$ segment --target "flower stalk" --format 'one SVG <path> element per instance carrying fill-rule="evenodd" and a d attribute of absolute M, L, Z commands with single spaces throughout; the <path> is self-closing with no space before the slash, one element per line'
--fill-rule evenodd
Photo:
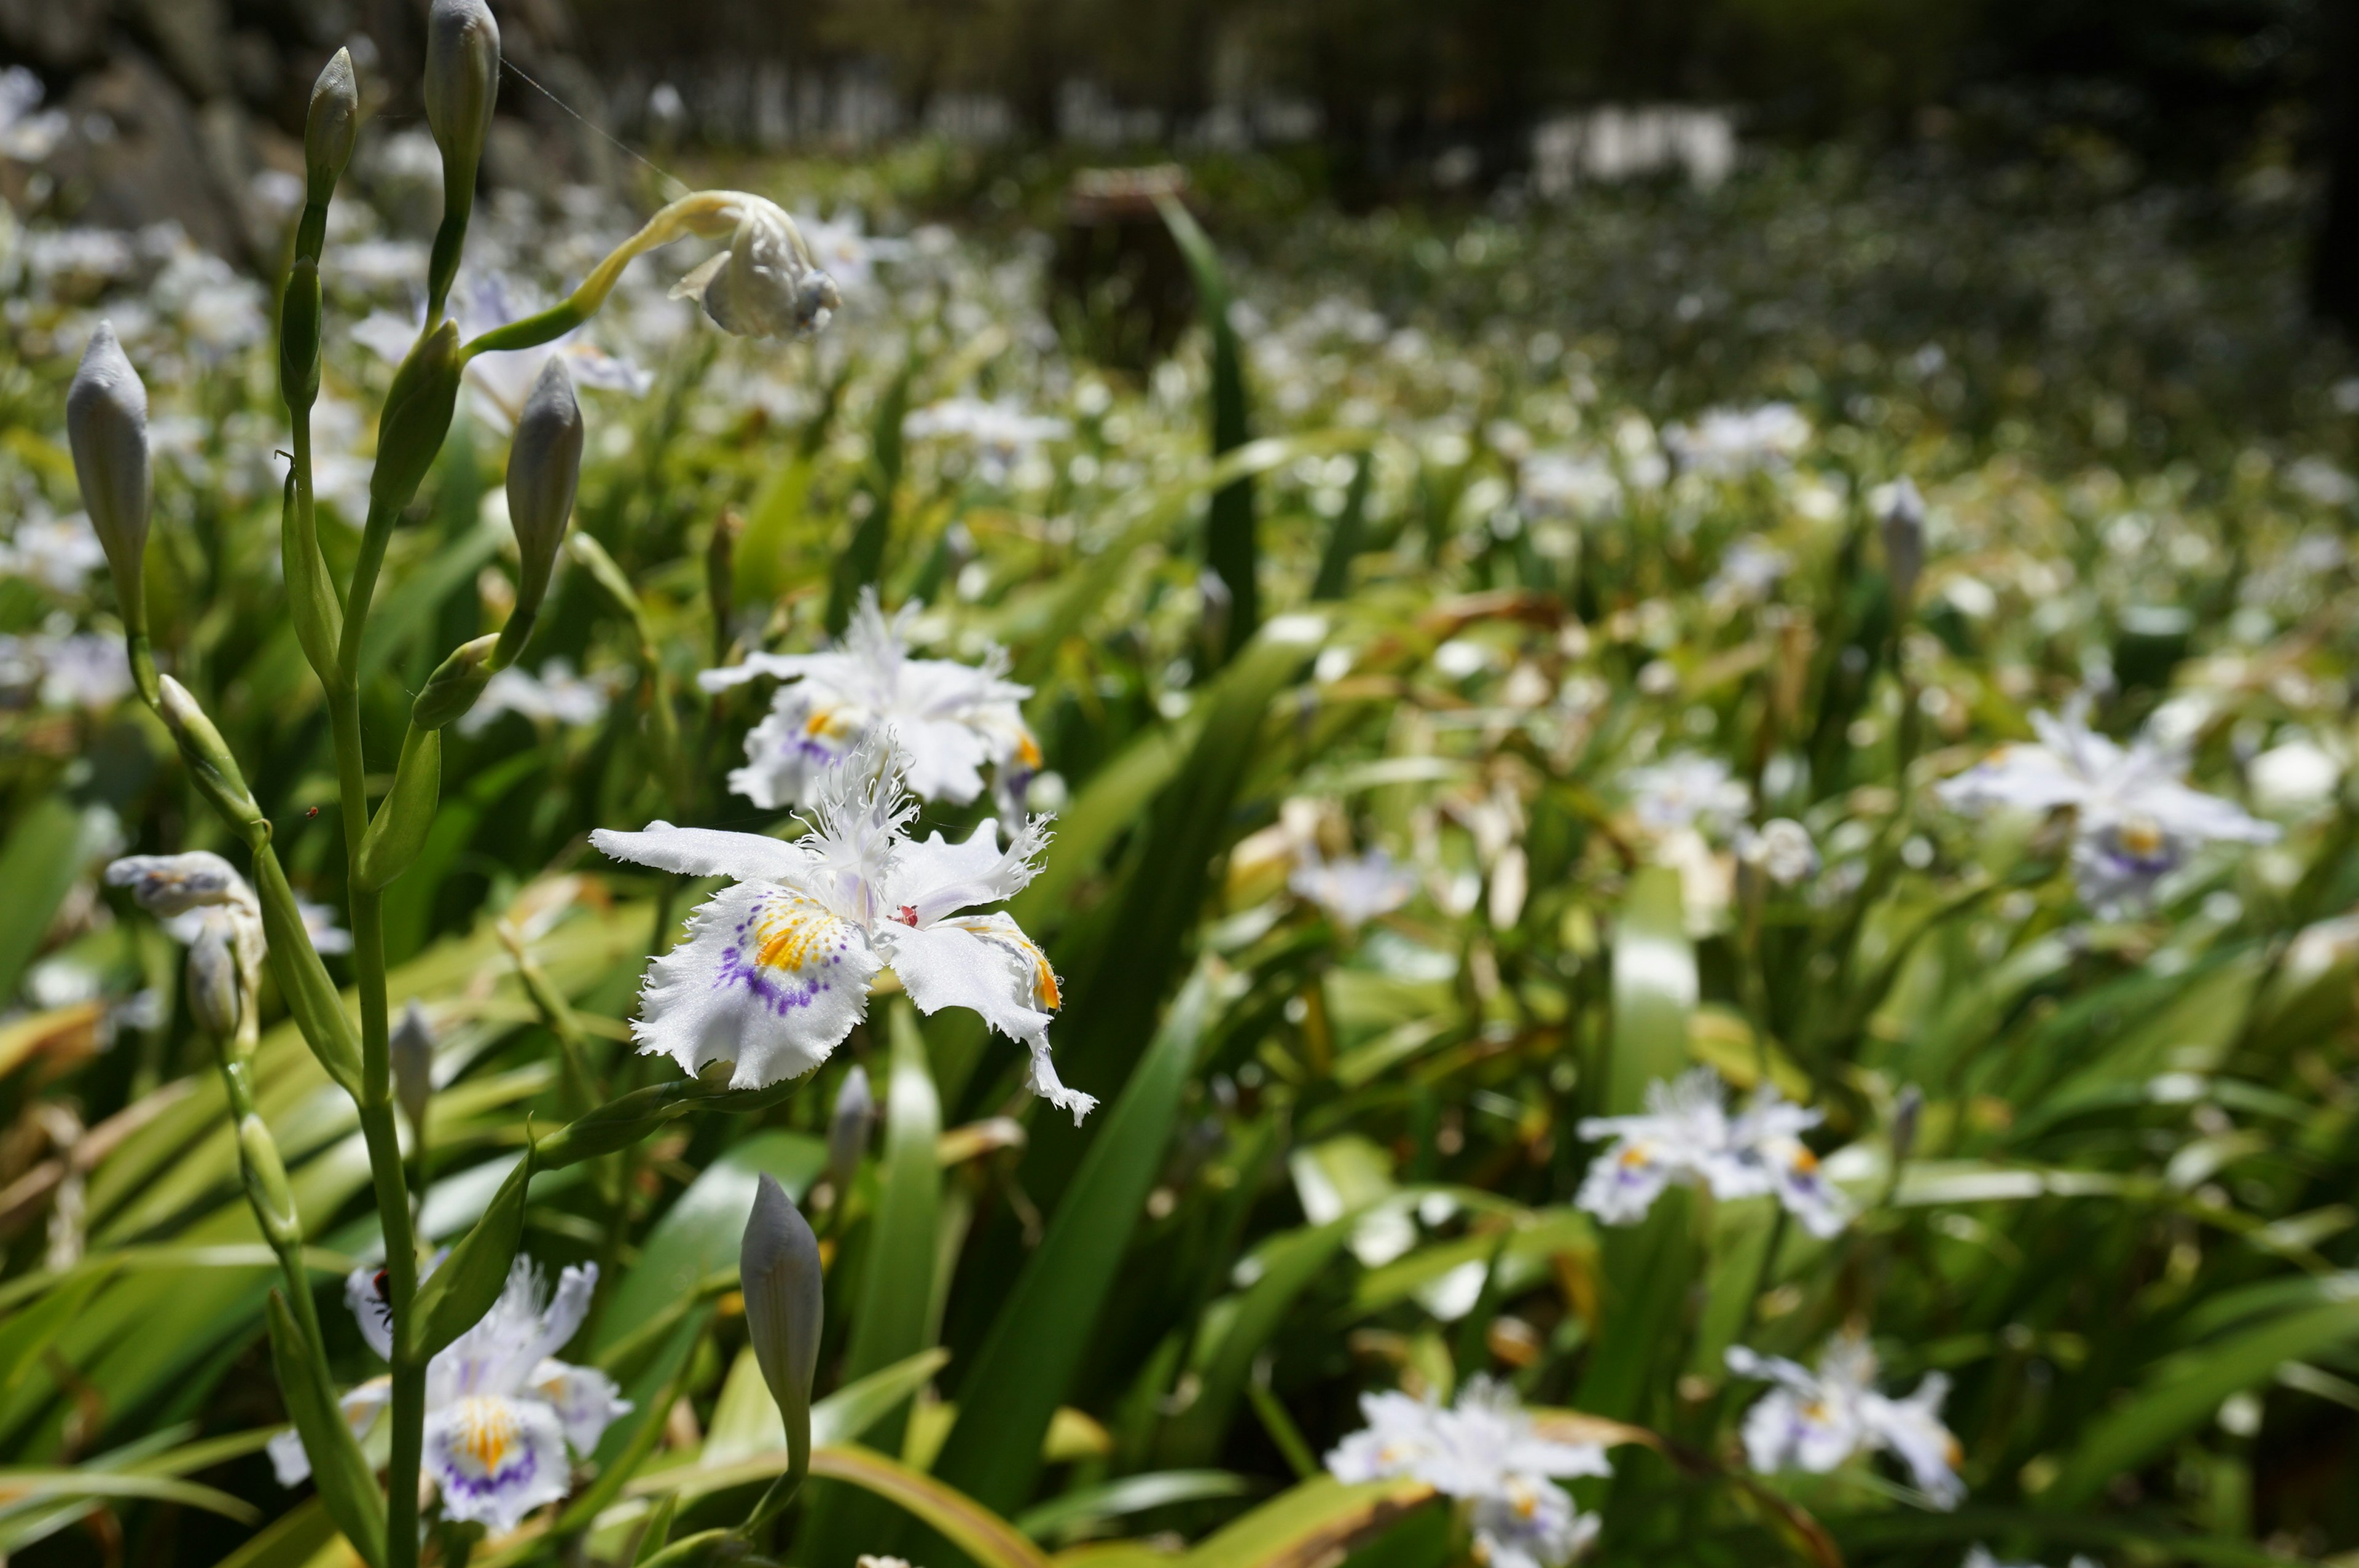
<path fill-rule="evenodd" d="M 94 333 L 68 400 L 68 427 L 86 503 L 113 570 L 136 687 L 172 735 L 193 782 L 253 856 L 251 887 L 216 856 L 196 856 L 190 884 L 236 914 L 197 933 L 190 954 L 190 1010 L 218 1044 L 249 1206 L 283 1266 L 285 1294 L 270 1307 L 274 1360 L 302 1436 L 288 1463 L 318 1477 L 331 1514 L 371 1568 L 416 1568 L 421 1541 L 421 1475 L 436 1479 L 443 1519 L 491 1521 L 504 1529 L 566 1483 L 565 1444 L 585 1453 L 596 1435 L 572 1431 L 552 1447 L 530 1389 L 512 1389 L 541 1480 L 506 1489 L 496 1465 L 478 1477 L 464 1467 L 486 1463 L 449 1383 L 453 1357 L 498 1352 L 497 1322 L 534 1315 L 549 1351 L 570 1337 L 593 1305 L 595 1270 L 569 1275 L 546 1319 L 528 1272 L 512 1277 L 530 1173 L 623 1150 L 691 1108 L 758 1109 L 791 1093 L 792 1084 L 734 1089 L 689 1077 L 599 1104 L 578 1028 L 560 1031 L 568 1048 L 570 1124 L 519 1164 L 498 1197 L 429 1281 L 422 1278 L 411 1198 L 421 1183 L 429 1085 L 423 1041 L 392 1039 L 381 899 L 423 848 L 439 804 L 441 733 L 525 648 L 566 535 L 583 445 L 582 411 L 555 361 L 520 416 L 507 484 L 522 567 L 516 612 L 505 629 L 452 650 L 418 697 L 390 790 L 372 815 L 360 719 L 361 651 L 391 534 L 437 460 L 454 415 L 460 380 L 472 354 L 542 342 L 594 314 L 632 257 L 686 233 L 730 239 L 682 287 L 723 328 L 745 335 L 789 337 L 814 331 L 836 305 L 836 291 L 784 211 L 757 197 L 707 191 L 675 202 L 599 265 L 561 308 L 463 345 L 444 308 L 455 276 L 498 81 L 498 29 L 483 0 L 435 0 L 429 20 L 427 114 L 444 159 L 445 209 L 428 270 L 428 324 L 396 373 L 381 416 L 367 514 L 347 588 L 340 592 L 319 546 L 310 423 L 321 388 L 321 264 L 330 200 L 353 152 L 361 108 L 350 57 L 334 56 L 314 87 L 305 134 L 305 198 L 279 312 L 278 381 L 292 435 L 280 519 L 284 577 L 298 639 L 326 695 L 345 847 L 356 1029 L 311 943 L 299 903 L 271 845 L 271 824 L 198 697 L 157 667 L 148 644 L 142 568 L 151 510 L 146 389 L 108 327 Z M 259 1027 L 258 973 L 266 956 L 288 1010 L 324 1070 L 356 1103 L 384 1247 L 383 1267 L 355 1277 L 364 1331 L 389 1366 L 385 1382 L 343 1396 L 343 1417 L 390 1429 L 382 1495 L 337 1410 L 303 1257 L 300 1218 L 276 1142 L 255 1107 L 249 1065 Z M 634 612 L 658 699 L 658 739 L 669 772 L 680 752 L 648 629 L 622 571 L 584 540 L 594 575 Z M 795 1298 L 796 1339 L 807 1467 L 809 1387 L 817 1317 Z M 518 946 L 518 967 L 535 998 L 561 1025 L 571 1011 Z M 411 1152 L 404 1151 L 396 1104 L 411 1124 Z"/>

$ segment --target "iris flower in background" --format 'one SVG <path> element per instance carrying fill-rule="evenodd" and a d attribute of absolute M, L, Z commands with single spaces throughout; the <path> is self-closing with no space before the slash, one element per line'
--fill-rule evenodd
<path fill-rule="evenodd" d="M 730 788 L 766 810 L 814 805 L 830 770 L 860 744 L 889 727 L 907 758 L 907 787 L 921 800 L 969 804 L 984 791 L 983 766 L 994 767 L 1004 810 L 1022 809 L 1024 786 L 1038 770 L 1042 755 L 1019 708 L 1032 689 L 1006 680 L 1006 656 L 995 646 L 981 665 L 910 656 L 905 629 L 923 606 L 911 602 L 887 619 L 872 589 L 864 589 L 840 644 L 809 655 L 752 653 L 740 664 L 703 672 L 698 679 L 706 691 L 718 691 L 766 676 L 785 682 L 774 697 L 772 711 L 745 739 L 747 763 L 729 773 Z"/>
<path fill-rule="evenodd" d="M 569 660 L 555 656 L 544 663 L 538 676 L 516 665 L 499 671 L 491 677 L 475 704 L 459 722 L 460 731 L 471 735 L 481 731 L 506 713 L 516 713 L 538 725 L 584 726 L 597 723 L 606 712 L 619 677 L 615 672 L 604 671 L 577 676 Z"/>
<path fill-rule="evenodd" d="M 1692 828 L 1723 832 L 1736 826 L 1752 808 L 1750 787 L 1733 775 L 1725 761 L 1695 752 L 1681 752 L 1657 763 L 1630 769 L 1621 778 L 1640 825 L 1658 835 Z"/>
<path fill-rule="evenodd" d="M 1612 1138 L 1613 1143 L 1593 1161 L 1576 1198 L 1578 1206 L 1610 1224 L 1631 1224 L 1642 1219 L 1663 1191 L 1675 1183 L 1706 1187 L 1723 1200 L 1773 1195 L 1815 1236 L 1830 1237 L 1841 1231 L 1854 1213 L 1851 1200 L 1826 1178 L 1799 1134 L 1821 1121 L 1822 1112 L 1785 1100 L 1774 1087 L 1764 1083 L 1742 1113 L 1730 1114 L 1726 1086 L 1711 1067 L 1696 1067 L 1678 1079 L 1649 1084 L 1645 1114 L 1582 1119 L 1577 1130 L 1584 1139 Z"/>
<path fill-rule="evenodd" d="M 1347 1484 L 1393 1477 L 1411 1477 L 1468 1505 L 1479 1558 L 1489 1568 L 1556 1568 L 1571 1560 L 1598 1532 L 1598 1518 L 1581 1513 L 1557 1478 L 1612 1474 L 1603 1448 L 1593 1443 L 1568 1443 L 1544 1435 L 1507 1387 L 1478 1375 L 1468 1381 L 1452 1407 L 1392 1391 L 1361 1396 L 1365 1428 L 1345 1437 L 1325 1458 L 1328 1472 Z"/>
<path fill-rule="evenodd" d="M 1336 927 L 1349 935 L 1374 918 L 1400 908 L 1414 895 L 1419 884 L 1415 871 L 1397 864 L 1381 846 L 1338 860 L 1324 860 L 1314 843 L 1306 845 L 1288 878 L 1288 888 L 1296 896 L 1318 905 Z"/>
<path fill-rule="evenodd" d="M 2034 814 L 2069 808 L 2076 815 L 2071 860 L 2082 901 L 2104 916 L 2136 909 L 2149 902 L 2158 882 L 2209 842 L 2266 844 L 2279 837 L 2278 827 L 2255 818 L 2230 801 L 2197 791 L 2183 782 L 2190 760 L 2183 750 L 2146 735 L 2125 747 L 2089 728 L 2084 697 L 2073 702 L 2060 718 L 2039 712 L 2031 718 L 2038 743 L 2002 747 L 1982 762 L 1937 786 L 1941 799 L 1955 809 L 1976 814 L 2005 807 Z"/>
<path fill-rule="evenodd" d="M 1907 1466 L 1916 1485 L 1939 1509 L 1953 1509 L 1966 1495 L 1958 1472 L 1962 1457 L 1958 1442 L 1939 1418 L 1950 1380 L 1941 1372 L 1928 1373 L 1910 1395 L 1894 1400 L 1875 1389 L 1878 1360 L 1864 1335 L 1848 1331 L 1828 1343 L 1815 1373 L 1785 1358 L 1762 1356 L 1741 1346 L 1728 1349 L 1725 1363 L 1738 1376 L 1767 1379 L 1778 1385 L 1748 1411 L 1742 1432 L 1749 1464 L 1759 1474 L 1796 1468 L 1823 1475 L 1860 1454 L 1888 1450 Z"/>
<path fill-rule="evenodd" d="M 427 1368 L 423 1466 L 440 1490 L 447 1517 L 484 1524 L 495 1533 L 511 1530 L 534 1509 L 563 1498 L 571 1487 L 568 1447 L 580 1455 L 592 1453 L 610 1422 L 633 1408 L 604 1372 L 552 1358 L 573 1336 L 588 1312 L 598 1278 L 595 1264 L 564 1269 L 553 1298 L 544 1304 L 540 1275 L 527 1260 L 517 1259 L 501 1295 L 482 1320 L 433 1357 Z M 348 1276 L 346 1296 L 364 1339 L 380 1357 L 389 1357 L 392 1327 L 375 1270 L 364 1267 Z M 356 1438 L 367 1443 L 390 1399 L 390 1379 L 379 1376 L 351 1390 L 342 1399 L 342 1411 Z M 291 1487 L 310 1476 L 310 1465 L 299 1435 L 291 1430 L 275 1435 L 267 1446 L 279 1483 Z"/>

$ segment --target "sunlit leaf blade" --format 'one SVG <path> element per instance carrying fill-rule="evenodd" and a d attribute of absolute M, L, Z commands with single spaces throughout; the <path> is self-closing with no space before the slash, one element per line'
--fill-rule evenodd
<path fill-rule="evenodd" d="M 936 1148 L 940 1133 L 940 1108 L 914 1009 L 899 999 L 886 1011 L 892 1066 L 885 1098 L 886 1146 L 862 1278 L 844 1359 L 843 1376 L 855 1384 L 925 1351 L 937 1251 L 942 1175 Z M 831 1489 L 813 1500 L 806 1548 L 820 1562 L 848 1558 L 864 1541 L 875 1541 L 884 1516 L 870 1499 Z M 874 1446 L 887 1452 L 900 1451 L 904 1418 L 896 1411 L 875 1424 Z"/>
<path fill-rule="evenodd" d="M 2169 1447 L 2178 1438 L 2212 1419 L 2228 1396 L 2267 1380 L 2281 1364 L 2308 1359 L 2359 1338 L 2359 1302 L 2343 1301 L 2299 1310 L 2191 1349 L 2162 1367 L 2127 1400 L 2093 1422 L 2039 1500 L 2046 1508 L 2067 1509 L 2087 1504 L 2114 1475 L 2135 1468 Z"/>
<path fill-rule="evenodd" d="M 1436 1494 L 1423 1483 L 1402 1479 L 1348 1486 L 1324 1475 L 1297 1485 L 1199 1542 L 1179 1560 L 1181 1568 L 1318 1568 L 1400 1523 L 1407 1516 L 1432 1502 Z"/>
<path fill-rule="evenodd" d="M 1048 1559 L 1022 1531 L 993 1511 L 940 1481 L 862 1447 L 843 1445 L 814 1449 L 810 1474 L 852 1485 L 893 1503 L 946 1538 L 983 1568 L 1046 1568 Z"/>
<path fill-rule="evenodd" d="M 1161 1162 L 1199 1047 L 1220 1009 L 1225 986 L 1213 969 L 1202 968 L 1190 978 L 1119 1098 L 1097 1112 L 1096 1136 L 1041 1243 L 1004 1300 L 973 1365 L 958 1384 L 962 1413 L 935 1465 L 935 1474 L 990 1506 L 1010 1509 L 1024 1502 L 1038 1467 L 1040 1444 L 1058 1405 L 1064 1400 Z"/>

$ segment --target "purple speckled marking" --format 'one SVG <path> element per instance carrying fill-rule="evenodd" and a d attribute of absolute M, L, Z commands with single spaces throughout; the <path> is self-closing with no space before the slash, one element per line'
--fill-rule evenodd
<path fill-rule="evenodd" d="M 740 985 L 776 1015 L 785 1016 L 796 1009 L 810 1006 L 819 995 L 832 989 L 832 982 L 815 974 L 806 977 L 769 968 L 758 962 L 759 941 L 756 932 L 764 913 L 775 902 L 806 905 L 810 901 L 791 898 L 776 902 L 766 897 L 756 901 L 733 932 L 730 945 L 723 954 L 713 987 Z M 830 952 L 810 968 L 822 972 L 841 965 L 849 943 L 840 931 Z M 832 918 L 812 906 L 817 918 Z"/>
<path fill-rule="evenodd" d="M 482 1498 L 506 1492 L 529 1484 L 538 1473 L 538 1456 L 528 1444 L 519 1444 L 521 1463 L 480 1477 L 466 1474 L 446 1461 L 445 1473 L 440 1479 L 446 1492 L 456 1492 L 471 1498 Z"/>

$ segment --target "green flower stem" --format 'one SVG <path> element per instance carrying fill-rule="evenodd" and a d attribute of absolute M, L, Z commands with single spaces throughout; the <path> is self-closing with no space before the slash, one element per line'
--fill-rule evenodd
<path fill-rule="evenodd" d="M 350 698 L 355 694 L 363 634 L 373 599 L 375 586 L 397 514 L 394 509 L 379 505 L 373 498 L 353 567 L 343 611 L 343 623 L 333 693 Z M 348 828 L 356 842 L 358 831 L 367 819 L 362 815 Z"/>
<path fill-rule="evenodd" d="M 462 362 L 480 352 L 506 351 L 545 344 L 581 325 L 599 311 L 627 265 L 639 255 L 689 234 L 723 236 L 735 229 L 735 192 L 699 191 L 673 201 L 651 217 L 643 227 L 603 257 L 567 298 L 543 311 L 492 330 L 465 344 L 461 351 Z M 429 316 L 429 326 L 440 318 L 439 308 Z"/>
<path fill-rule="evenodd" d="M 304 1350 L 323 1387 L 333 1387 L 325 1358 L 324 1340 L 303 1251 L 301 1227 L 292 1193 L 286 1191 L 283 1167 L 268 1174 L 257 1171 L 242 1135 L 239 1141 L 240 1173 L 259 1228 L 277 1257 L 288 1290 L 288 1300 L 305 1340 Z M 270 1136 L 256 1109 L 249 1065 L 258 1036 L 257 1009 L 249 986 L 235 1039 L 216 1041 L 232 1125 L 243 1133 L 250 1120 L 266 1142 Z M 283 1216 L 264 1207 L 257 1188 L 266 1181 L 280 1189 L 276 1200 L 284 1206 Z"/>
<path fill-rule="evenodd" d="M 419 1545 L 418 1486 L 421 1460 L 425 1363 L 414 1351 L 418 1265 L 408 1185 L 392 1101 L 386 979 L 379 893 L 358 886 L 358 855 L 368 816 L 357 696 L 358 658 L 374 589 L 392 525 L 392 513 L 373 505 L 347 596 L 337 670 L 328 693 L 348 859 L 353 957 L 361 1012 L 361 1089 L 357 1101 L 385 1247 L 387 1302 L 393 1324 L 391 1454 L 387 1475 L 387 1568 L 415 1568 Z"/>

